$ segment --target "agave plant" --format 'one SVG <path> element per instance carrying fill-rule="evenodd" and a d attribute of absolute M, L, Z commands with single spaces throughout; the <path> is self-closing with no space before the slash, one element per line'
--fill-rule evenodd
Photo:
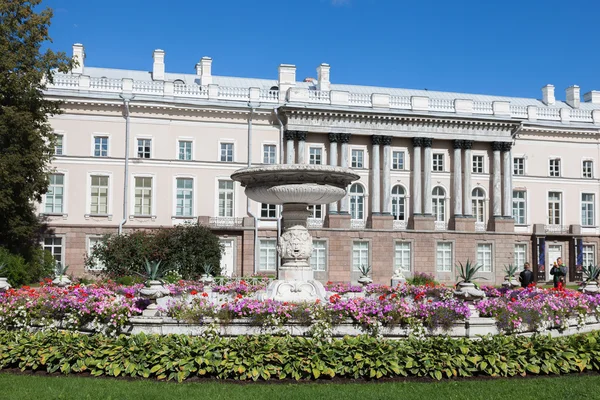
<path fill-rule="evenodd" d="M 459 278 L 462 280 L 457 283 L 472 283 L 472 280 L 476 279 L 475 277 L 476 273 L 484 266 L 474 263 L 471 263 L 470 260 L 467 260 L 464 266 L 460 261 L 456 267 L 458 274 Z M 477 279 L 488 279 L 483 277 L 477 277 Z"/>
<path fill-rule="evenodd" d="M 582 270 L 584 277 L 584 282 L 589 282 L 597 280 L 600 274 L 600 266 L 591 264 L 588 266 L 583 266 Z"/>
<path fill-rule="evenodd" d="M 202 271 L 203 275 L 211 276 L 215 274 L 217 272 L 217 268 L 215 268 L 213 264 L 208 263 L 204 263 L 202 267 Z"/>
<path fill-rule="evenodd" d="M 506 264 L 504 267 L 505 274 L 510 278 L 514 277 L 518 269 L 519 268 L 515 265 L 510 264 L 507 266 Z"/>
<path fill-rule="evenodd" d="M 144 268 L 145 266 L 145 274 L 138 274 L 150 281 L 156 280 L 160 280 L 167 271 L 168 270 L 164 268 L 160 268 L 162 261 L 150 261 L 145 258 Z"/>
<path fill-rule="evenodd" d="M 69 267 L 68 265 L 62 265 L 61 263 L 57 262 L 55 268 L 55 277 L 59 278 L 59 279 L 66 275 L 67 271 Z"/>
<path fill-rule="evenodd" d="M 371 271 L 371 266 L 362 264 L 363 265 L 358 266 L 358 270 L 363 277 L 368 277 Z"/>

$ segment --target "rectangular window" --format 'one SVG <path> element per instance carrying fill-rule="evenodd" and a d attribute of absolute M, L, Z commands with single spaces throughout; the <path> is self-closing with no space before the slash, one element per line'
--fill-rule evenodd
<path fill-rule="evenodd" d="M 395 249 L 394 270 L 400 269 L 405 272 L 411 271 L 411 242 L 397 242 L 395 245 Z"/>
<path fill-rule="evenodd" d="M 516 225 L 526 225 L 526 192 L 521 190 L 513 190 L 513 201 L 512 212 L 514 220 Z"/>
<path fill-rule="evenodd" d="M 179 148 L 178 159 L 181 160 L 185 160 L 187 161 L 192 160 L 192 141 L 179 141 Z"/>
<path fill-rule="evenodd" d="M 318 147 L 310 147 L 309 150 L 309 164 L 317 165 L 321 165 L 322 163 L 322 148 Z"/>
<path fill-rule="evenodd" d="M 47 192 L 45 196 L 45 213 L 52 214 L 62 214 L 64 211 L 64 202 L 63 204 L 64 196 L 64 174 L 51 174 L 49 177 L 49 184 Z"/>
<path fill-rule="evenodd" d="M 152 177 L 135 177 L 135 196 L 134 211 L 134 215 L 147 216 L 152 215 Z"/>
<path fill-rule="evenodd" d="M 93 251 L 94 247 L 102 242 L 102 238 L 100 237 L 88 237 L 87 249 L 87 253 L 88 257 L 90 257 Z M 105 265 L 99 260 L 97 259 L 98 258 L 94 259 L 94 266 L 89 268 L 88 269 L 92 271 L 100 271 L 105 269 Z"/>
<path fill-rule="evenodd" d="M 262 203 L 261 206 L 261 218 L 276 218 L 277 214 L 276 205 L 272 204 L 268 204 Z"/>
<path fill-rule="evenodd" d="M 581 222 L 582 226 L 595 226 L 595 195 L 592 193 L 582 193 L 581 198 Z"/>
<path fill-rule="evenodd" d="M 583 178 L 593 178 L 593 161 L 589 160 L 584 160 L 582 164 L 582 174 Z"/>
<path fill-rule="evenodd" d="M 274 239 L 261 239 L 259 242 L 259 267 L 261 271 L 275 271 L 277 263 L 277 251 L 276 249 L 277 245 L 277 241 Z"/>
<path fill-rule="evenodd" d="M 263 145 L 263 163 L 266 164 L 276 164 L 276 146 L 274 145 L 268 144 L 270 145 Z"/>
<path fill-rule="evenodd" d="M 351 154 L 351 167 L 354 168 L 364 168 L 364 151 L 359 149 L 352 149 Z"/>
<path fill-rule="evenodd" d="M 233 156 L 234 144 L 232 143 L 221 143 L 220 146 L 220 161 L 225 162 L 233 162 Z"/>
<path fill-rule="evenodd" d="M 561 205 L 562 193 L 558 192 L 548 192 L 548 225 L 561 225 Z"/>
<path fill-rule="evenodd" d="M 97 157 L 107 157 L 108 155 L 108 137 L 100 136 L 95 136 L 94 139 L 94 156 Z"/>
<path fill-rule="evenodd" d="M 358 242 L 353 242 L 352 259 L 352 271 L 359 271 L 364 265 L 364 268 L 368 267 L 369 263 L 369 242 L 365 241 Z"/>
<path fill-rule="evenodd" d="M 109 180 L 109 176 L 91 176 L 91 193 L 90 214 L 95 215 L 108 215 L 108 202 Z"/>
<path fill-rule="evenodd" d="M 437 242 L 436 257 L 436 265 L 437 271 L 442 272 L 452 272 L 452 242 Z"/>
<path fill-rule="evenodd" d="M 140 158 L 151 158 L 151 139 L 138 139 L 137 142 L 137 157 Z"/>
<path fill-rule="evenodd" d="M 63 259 L 63 241 L 61 237 L 47 237 L 44 239 L 43 248 L 44 250 L 49 252 L 54 258 L 57 264 L 63 265 L 64 260 Z"/>
<path fill-rule="evenodd" d="M 218 217 L 233 217 L 234 190 L 233 181 L 223 180 L 219 180 L 219 204 Z"/>
<path fill-rule="evenodd" d="M 482 266 L 481 272 L 492 272 L 492 244 L 488 243 L 481 243 L 477 245 L 477 263 Z"/>
<path fill-rule="evenodd" d="M 63 148 L 64 136 L 59 134 L 55 134 L 55 139 L 54 154 L 57 155 L 63 155 Z"/>
<path fill-rule="evenodd" d="M 310 259 L 310 264 L 314 272 L 315 271 L 326 271 L 327 259 L 327 254 L 326 241 L 322 240 L 313 240 L 313 248 L 312 253 Z"/>
<path fill-rule="evenodd" d="M 308 206 L 308 210 L 310 213 L 309 218 L 322 219 L 323 217 L 323 205 L 310 205 Z"/>
<path fill-rule="evenodd" d="M 527 260 L 526 261 L 527 253 L 527 245 L 525 244 L 515 244 L 514 247 L 514 265 L 518 267 L 519 269 L 523 268 L 524 264 Z"/>
<path fill-rule="evenodd" d="M 432 171 L 437 172 L 443 172 L 444 170 L 444 155 L 440 153 L 434 153 L 432 156 L 433 163 L 432 164 Z"/>
<path fill-rule="evenodd" d="M 521 157 L 515 157 L 513 160 L 513 175 L 524 175 L 525 166 L 525 159 Z"/>
<path fill-rule="evenodd" d="M 484 171 L 484 156 L 482 155 L 473 155 L 472 160 L 472 172 L 475 173 L 483 173 Z"/>
<path fill-rule="evenodd" d="M 193 216 L 193 179 L 189 178 L 176 178 L 176 216 L 187 217 Z"/>
<path fill-rule="evenodd" d="M 561 176 L 560 163 L 560 159 L 556 158 L 557 159 L 550 159 L 549 162 L 549 176 L 552 177 L 559 177 Z"/>
<path fill-rule="evenodd" d="M 392 152 L 392 169 L 397 170 L 404 170 L 405 168 L 405 152 L 403 151 L 396 151 Z"/>
<path fill-rule="evenodd" d="M 582 265 L 587 267 L 591 265 L 595 266 L 596 265 L 595 260 L 595 246 L 593 245 L 585 245 L 584 243 L 583 247 L 582 256 L 583 260 L 582 261 Z"/>

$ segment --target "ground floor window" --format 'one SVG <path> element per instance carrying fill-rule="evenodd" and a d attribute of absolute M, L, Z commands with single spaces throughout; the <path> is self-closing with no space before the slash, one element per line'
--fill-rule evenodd
<path fill-rule="evenodd" d="M 481 272 L 492 272 L 492 244 L 488 243 L 481 243 L 477 245 L 477 263 L 482 266 Z"/>
<path fill-rule="evenodd" d="M 362 241 L 353 243 L 352 266 L 353 271 L 358 271 L 369 266 L 369 242 L 365 241 Z"/>
<path fill-rule="evenodd" d="M 444 272 L 452 272 L 452 242 L 437 242 L 436 257 L 436 265 L 437 271 Z"/>
<path fill-rule="evenodd" d="M 277 263 L 277 250 L 276 252 L 277 243 L 276 239 L 261 239 L 259 242 L 259 267 L 261 271 L 275 271 Z"/>
<path fill-rule="evenodd" d="M 327 252 L 326 241 L 322 240 L 313 240 L 313 250 L 310 259 L 310 264 L 314 272 L 315 271 L 326 271 L 326 267 L 327 263 L 326 264 Z"/>
<path fill-rule="evenodd" d="M 527 244 L 515 244 L 514 247 L 514 264 L 519 270 L 523 268 L 526 261 L 527 248 Z"/>
<path fill-rule="evenodd" d="M 43 245 L 43 249 L 51 253 L 57 263 L 57 264 L 64 265 L 64 251 L 63 244 L 64 246 L 64 241 L 62 237 L 52 236 L 54 237 L 45 237 Z"/>
<path fill-rule="evenodd" d="M 90 257 L 94 249 L 94 247 L 102 242 L 102 237 L 99 237 L 91 236 L 87 238 L 87 253 L 88 257 Z M 88 266 L 88 269 L 92 271 L 100 271 L 105 269 L 105 265 L 99 260 L 94 258 L 94 262 L 93 266 Z"/>
<path fill-rule="evenodd" d="M 585 266 L 596 265 L 595 260 L 595 246 L 593 245 L 585 245 L 584 243 L 583 247 L 582 256 L 582 265 Z"/>
<path fill-rule="evenodd" d="M 394 270 L 400 269 L 402 271 L 407 272 L 411 271 L 411 242 L 397 242 L 395 245 L 395 257 Z"/>

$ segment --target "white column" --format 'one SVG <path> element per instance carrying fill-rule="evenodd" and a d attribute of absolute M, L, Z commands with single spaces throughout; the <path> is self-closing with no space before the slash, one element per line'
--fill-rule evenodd
<path fill-rule="evenodd" d="M 413 169 L 412 173 L 413 183 L 413 215 L 419 215 L 422 213 L 421 186 L 421 154 L 422 138 L 413 138 Z"/>
<path fill-rule="evenodd" d="M 503 216 L 509 218 L 512 216 L 512 167 L 511 152 L 512 142 L 504 142 L 503 145 Z"/>
<path fill-rule="evenodd" d="M 376 215 L 380 213 L 380 173 L 381 169 L 380 164 L 380 146 L 382 139 L 382 137 L 378 135 L 372 135 L 372 149 L 371 153 L 372 159 L 372 185 L 371 208 L 372 215 Z"/>
<path fill-rule="evenodd" d="M 296 134 L 296 138 L 298 141 L 298 161 L 297 159 L 298 164 L 303 164 L 307 163 L 306 158 L 306 140 L 307 132 L 301 131 L 297 131 Z"/>
<path fill-rule="evenodd" d="M 454 140 L 453 144 L 454 146 L 454 158 L 453 163 L 454 167 L 453 180 L 453 186 L 454 208 L 454 216 L 462 216 L 462 173 L 461 169 L 462 165 L 461 155 L 463 144 L 463 140 Z"/>
<path fill-rule="evenodd" d="M 339 140 L 341 144 L 341 166 L 347 169 L 349 165 L 348 156 L 348 145 L 350 138 L 351 134 L 347 133 L 340 133 L 339 136 Z M 349 214 L 349 198 L 347 194 L 340 202 L 340 214 Z"/>
<path fill-rule="evenodd" d="M 424 200 L 424 205 L 423 209 L 425 215 L 432 215 L 432 189 L 431 185 L 432 177 L 431 179 L 432 171 L 432 138 L 423 138 L 424 154 L 424 182 L 423 186 Z"/>
<path fill-rule="evenodd" d="M 390 174 L 391 166 L 391 148 L 392 136 L 383 136 L 383 171 L 382 178 L 383 182 L 382 186 L 383 196 L 383 203 L 382 212 L 386 215 L 391 215 L 391 178 Z"/>
<path fill-rule="evenodd" d="M 339 134 L 335 133 L 329 133 L 330 148 L 329 155 L 329 165 L 333 166 L 337 166 L 338 159 L 337 150 L 337 143 L 339 139 Z M 337 202 L 329 203 L 329 214 L 338 214 L 338 206 Z"/>
<path fill-rule="evenodd" d="M 472 160 L 471 149 L 473 142 L 466 139 L 463 143 L 463 148 L 465 149 L 464 160 L 464 168 L 463 201 L 463 216 L 472 216 L 471 191 L 471 174 Z"/>
<path fill-rule="evenodd" d="M 284 137 L 286 141 L 286 164 L 294 164 L 294 143 L 296 132 L 297 131 L 285 131 L 284 133 Z"/>
<path fill-rule="evenodd" d="M 492 142 L 493 156 L 493 217 L 499 217 L 502 215 L 501 210 L 501 198 L 502 200 L 501 191 L 501 161 L 500 152 L 502 148 L 502 142 Z"/>

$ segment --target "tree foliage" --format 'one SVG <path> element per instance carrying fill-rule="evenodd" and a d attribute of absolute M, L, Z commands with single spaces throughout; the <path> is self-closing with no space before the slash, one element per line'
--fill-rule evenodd
<path fill-rule="evenodd" d="M 43 93 L 47 81 L 52 82 L 54 71 L 66 72 L 72 68 L 72 61 L 63 53 L 56 53 L 51 50 L 42 51 L 42 46 L 51 41 L 48 31 L 52 16 L 50 8 L 39 10 L 40 0 L 0 0 L 0 245 L 29 259 L 33 257 L 41 224 L 36 215 L 33 201 L 41 201 L 41 195 L 47 191 L 49 166 L 53 153 L 54 134 L 47 118 L 60 112 L 60 103 L 45 98 Z"/>

